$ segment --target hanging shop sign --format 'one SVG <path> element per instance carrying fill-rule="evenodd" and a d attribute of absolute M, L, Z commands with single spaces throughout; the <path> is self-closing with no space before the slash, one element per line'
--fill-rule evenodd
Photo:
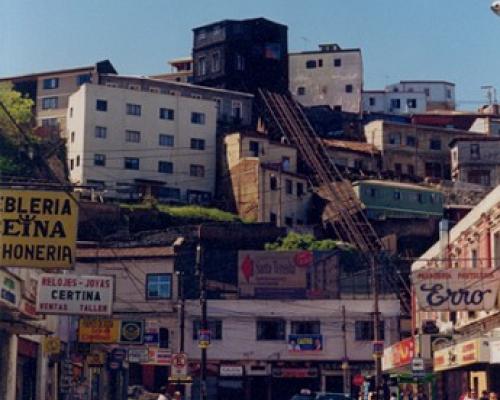
<path fill-rule="evenodd" d="M 288 336 L 288 351 L 296 353 L 307 352 L 321 352 L 323 349 L 323 339 L 322 335 L 316 334 L 302 335 L 296 334 L 292 334 Z"/>
<path fill-rule="evenodd" d="M 418 305 L 421 310 L 428 311 L 434 310 L 441 311 L 455 311 L 466 310 L 471 311 L 490 310 L 494 308 L 500 283 L 500 274 L 499 270 L 491 269 L 474 269 L 455 268 L 451 269 L 425 269 L 417 271 L 412 274 L 412 282 L 415 288 L 418 301 Z"/>
<path fill-rule="evenodd" d="M 0 309 L 2 306 L 9 309 L 18 309 L 21 301 L 21 281 L 16 277 L 12 274 L 5 270 L 0 269 Z"/>
<path fill-rule="evenodd" d="M 127 360 L 131 363 L 147 363 L 149 360 L 149 355 L 148 348 L 146 347 L 142 347 L 140 348 L 132 348 L 128 349 L 128 356 Z"/>
<path fill-rule="evenodd" d="M 144 340 L 144 344 L 151 345 L 155 345 L 157 346 L 159 342 L 159 326 L 158 322 L 154 321 L 146 321 L 145 324 Z"/>
<path fill-rule="evenodd" d="M 44 338 L 42 343 L 42 347 L 44 354 L 49 356 L 52 355 L 56 355 L 60 353 L 61 351 L 61 342 L 59 337 L 55 336 L 48 336 Z"/>
<path fill-rule="evenodd" d="M 479 363 L 489 362 L 490 358 L 490 354 L 489 343 L 487 339 L 472 339 L 441 349 L 434 351 L 434 371 L 440 371 L 469 365 Z"/>
<path fill-rule="evenodd" d="M 490 348 L 490 364 L 500 364 L 500 340 L 490 340 L 489 344 Z"/>
<path fill-rule="evenodd" d="M 92 351 L 91 353 L 87 355 L 86 359 L 86 363 L 88 367 L 101 367 L 105 364 L 106 358 L 106 353 L 102 351 Z"/>
<path fill-rule="evenodd" d="M 383 371 L 388 371 L 397 368 L 403 367 L 409 365 L 412 361 L 415 354 L 415 342 L 413 338 L 407 338 L 388 347 L 384 349 L 383 354 L 382 363 L 382 367 Z"/>
<path fill-rule="evenodd" d="M 174 353 L 171 358 L 171 374 L 169 380 L 172 381 L 183 381 L 191 379 L 188 375 L 188 359 L 186 353 Z"/>
<path fill-rule="evenodd" d="M 148 357 L 149 361 L 146 363 L 149 365 L 169 365 L 171 364 L 172 354 L 170 350 L 156 347 L 149 347 L 148 350 Z"/>
<path fill-rule="evenodd" d="M 110 319 L 92 319 L 82 318 L 79 320 L 78 337 L 79 342 L 84 343 L 105 343 L 109 344 L 113 343 L 117 343 L 120 336 L 120 320 Z"/>
<path fill-rule="evenodd" d="M 77 228 L 77 204 L 67 193 L 58 191 L 37 191 L 0 189 L 0 266 L 53 269 L 58 268 L 71 268 L 75 261 L 75 252 Z"/>
<path fill-rule="evenodd" d="M 42 317 L 41 315 L 37 314 L 36 308 L 36 304 L 30 300 L 26 299 L 27 298 L 22 298 L 20 304 L 19 309 L 24 318 L 33 319 L 41 319 Z"/>
<path fill-rule="evenodd" d="M 85 276 L 54 274 L 41 274 L 38 281 L 37 300 L 36 304 L 37 312 L 45 314 L 83 315 L 90 316 L 111 315 L 112 311 L 113 291 L 113 278 L 105 276 Z"/>
<path fill-rule="evenodd" d="M 119 342 L 122 344 L 143 344 L 144 326 L 144 321 L 126 320 L 121 320 L 120 323 L 120 337 Z"/>
<path fill-rule="evenodd" d="M 209 347 L 211 342 L 211 333 L 209 329 L 200 329 L 198 332 L 198 347 L 201 349 L 205 349 Z"/>

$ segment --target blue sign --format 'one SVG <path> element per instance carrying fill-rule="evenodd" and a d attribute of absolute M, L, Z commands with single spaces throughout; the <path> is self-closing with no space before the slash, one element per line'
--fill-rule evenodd
<path fill-rule="evenodd" d="M 159 336 L 158 332 L 148 332 L 144 334 L 144 343 L 147 344 L 158 344 L 159 340 Z"/>
<path fill-rule="evenodd" d="M 322 335 L 318 334 L 292 334 L 288 336 L 288 348 L 289 352 L 319 352 L 323 350 L 323 340 Z"/>

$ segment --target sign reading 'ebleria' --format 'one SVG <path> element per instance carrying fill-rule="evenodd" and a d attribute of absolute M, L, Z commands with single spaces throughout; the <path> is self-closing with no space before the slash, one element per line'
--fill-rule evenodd
<path fill-rule="evenodd" d="M 433 310 L 446 311 L 454 311 L 467 310 L 471 311 L 482 310 L 491 310 L 495 305 L 500 282 L 500 272 L 495 269 L 474 269 L 455 268 L 451 269 L 424 269 L 413 272 L 412 277 L 412 282 L 416 291 L 419 308 L 425 311 Z"/>
<path fill-rule="evenodd" d="M 77 227 L 77 204 L 67 193 L 54 191 L 37 191 L 0 189 L 0 266 L 39 268 L 71 268 L 74 262 Z"/>

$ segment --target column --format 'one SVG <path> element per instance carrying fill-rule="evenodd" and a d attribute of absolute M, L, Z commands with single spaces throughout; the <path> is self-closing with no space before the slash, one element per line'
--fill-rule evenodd
<path fill-rule="evenodd" d="M 0 331 L 0 369 L 2 372 L 0 375 L 0 399 L 5 400 L 16 400 L 16 383 L 17 361 L 17 345 L 18 343 L 17 336 L 4 331 Z"/>

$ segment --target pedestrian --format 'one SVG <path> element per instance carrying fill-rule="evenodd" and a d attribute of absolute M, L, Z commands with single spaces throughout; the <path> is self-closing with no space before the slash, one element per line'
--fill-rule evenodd
<path fill-rule="evenodd" d="M 489 393 L 489 400 L 498 400 L 498 397 L 496 393 L 492 391 L 492 392 Z"/>
<path fill-rule="evenodd" d="M 173 400 L 182 400 L 181 393 L 178 391 L 177 391 L 174 393 Z"/>
<path fill-rule="evenodd" d="M 160 394 L 157 399 L 158 400 L 169 400 L 169 395 L 165 386 L 162 386 L 160 390 Z"/>
<path fill-rule="evenodd" d="M 489 400 L 489 395 L 488 391 L 484 390 L 481 393 L 481 395 L 479 399 L 480 400 Z"/>
<path fill-rule="evenodd" d="M 398 400 L 397 395 L 395 392 L 392 392 L 390 396 L 390 400 Z"/>

